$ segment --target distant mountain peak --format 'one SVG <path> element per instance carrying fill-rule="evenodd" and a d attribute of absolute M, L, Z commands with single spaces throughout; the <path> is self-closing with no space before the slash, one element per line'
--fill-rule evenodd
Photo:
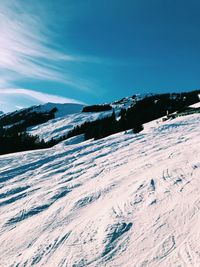
<path fill-rule="evenodd" d="M 75 103 L 54 103 L 48 102 L 48 103 L 36 106 L 33 109 L 33 111 L 38 112 L 49 112 L 54 109 L 56 109 L 55 114 L 55 118 L 62 117 L 72 114 L 81 112 L 83 108 L 84 105 Z"/>

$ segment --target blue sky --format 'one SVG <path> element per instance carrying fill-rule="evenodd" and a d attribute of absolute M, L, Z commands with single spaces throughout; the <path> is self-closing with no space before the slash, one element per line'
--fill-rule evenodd
<path fill-rule="evenodd" d="M 189 90 L 200 88 L 200 77 L 199 73 L 200 61 L 200 2 L 196 0 L 185 1 L 181 0 L 170 0 L 166 1 L 156 0 L 44 0 L 0 0 L 0 108 L 6 111 L 34 104 L 48 102 L 62 102 L 71 101 L 75 102 L 94 103 L 108 102 L 128 95 L 151 92 L 156 93 Z"/>

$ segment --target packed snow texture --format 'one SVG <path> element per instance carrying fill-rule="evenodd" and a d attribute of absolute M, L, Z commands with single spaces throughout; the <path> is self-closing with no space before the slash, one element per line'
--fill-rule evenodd
<path fill-rule="evenodd" d="M 200 123 L 200 114 L 190 115 L 162 123 L 152 122 L 146 125 L 144 131 L 138 134 L 126 133 L 119 133 L 101 140 L 80 142 L 81 137 L 76 137 L 61 143 L 51 149 L 11 154 L 0 157 L 0 266 L 63 266 L 72 267 L 95 266 L 122 267 L 145 266 L 200 266 L 200 141 L 199 129 Z"/>

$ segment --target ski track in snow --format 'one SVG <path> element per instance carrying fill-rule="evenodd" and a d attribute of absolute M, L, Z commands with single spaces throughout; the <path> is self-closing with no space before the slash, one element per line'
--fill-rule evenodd
<path fill-rule="evenodd" d="M 68 145 L 65 141 L 50 149 L 11 154 L 0 157 L 0 266 L 13 266 L 17 267 L 26 266 L 65 266 L 69 267 L 98 266 L 143 266 L 200 266 L 200 142 L 199 129 L 200 115 L 196 114 L 157 124 L 153 122 L 145 125 L 144 131 L 136 135 L 120 133 L 97 141 L 87 141 L 77 144 Z"/>

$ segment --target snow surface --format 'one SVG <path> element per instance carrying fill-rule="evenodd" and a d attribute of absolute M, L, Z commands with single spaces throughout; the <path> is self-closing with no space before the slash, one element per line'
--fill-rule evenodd
<path fill-rule="evenodd" d="M 198 102 L 194 104 L 189 107 L 197 108 L 200 108 L 200 102 Z"/>
<path fill-rule="evenodd" d="M 46 142 L 52 138 L 57 138 L 61 137 L 66 134 L 71 130 L 77 125 L 80 125 L 86 121 L 92 121 L 103 118 L 103 117 L 110 116 L 114 110 L 116 115 L 118 115 L 122 107 L 126 109 L 134 105 L 135 101 L 132 97 L 126 97 L 121 100 L 111 103 L 112 109 L 113 110 L 101 112 L 83 112 L 81 113 L 83 106 L 79 104 L 65 104 L 61 104 L 47 103 L 46 105 L 38 106 L 34 111 L 42 112 L 49 111 L 56 106 L 58 110 L 56 114 L 56 119 L 50 120 L 46 123 L 31 127 L 28 128 L 28 132 L 32 135 L 38 135 L 42 140 L 43 138 Z M 69 106 L 67 109 L 67 105 L 74 105 L 74 109 Z M 138 96 L 137 99 L 138 100 L 143 98 Z"/>
<path fill-rule="evenodd" d="M 144 131 L 138 134 L 125 133 L 119 133 L 101 140 L 93 141 L 89 140 L 76 145 L 77 137 L 61 143 L 50 149 L 18 153 L 0 156 L 0 266 L 45 266 L 49 267 L 62 266 L 72 267 L 95 266 L 106 266 L 110 267 L 123 266 L 129 267 L 138 266 L 200 266 L 200 230 L 199 226 L 200 218 L 200 114 L 195 114 L 190 116 L 181 117 L 162 123 L 152 122 L 146 125 Z"/>
<path fill-rule="evenodd" d="M 53 108 L 57 108 L 57 112 L 55 112 L 55 116 L 56 118 L 65 116 L 67 115 L 81 112 L 83 108 L 83 105 L 79 104 L 71 103 L 66 103 L 62 104 L 58 103 L 45 103 L 47 104 L 40 105 L 33 108 L 34 109 L 30 111 L 33 112 L 31 111 L 40 112 L 50 112 Z"/>
<path fill-rule="evenodd" d="M 112 111 L 108 111 L 106 112 L 89 112 L 77 113 L 69 115 L 62 116 L 52 120 L 50 120 L 46 123 L 31 127 L 28 130 L 29 133 L 33 135 L 38 135 L 42 140 L 43 138 L 46 142 L 52 138 L 57 138 L 61 137 L 66 134 L 71 130 L 75 127 L 73 126 L 79 125 L 85 122 L 86 121 L 93 121 L 97 119 L 99 119 L 106 116 L 110 116 L 112 113 Z"/>

